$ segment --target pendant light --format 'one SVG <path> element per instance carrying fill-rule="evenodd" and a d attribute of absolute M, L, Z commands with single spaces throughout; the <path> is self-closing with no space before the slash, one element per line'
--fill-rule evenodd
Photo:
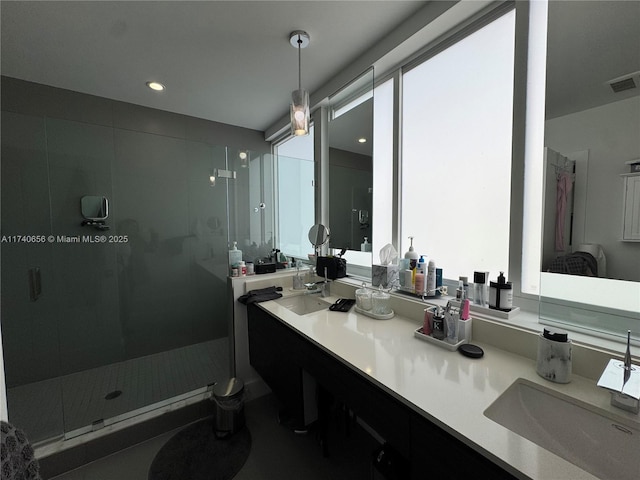
<path fill-rule="evenodd" d="M 291 120 L 291 131 L 293 135 L 298 136 L 307 135 L 309 132 L 310 114 L 309 101 L 309 93 L 301 87 L 301 49 L 309 45 L 310 39 L 308 33 L 301 31 L 295 31 L 290 34 L 290 42 L 298 51 L 298 89 L 292 92 L 292 98 L 290 114 Z"/>

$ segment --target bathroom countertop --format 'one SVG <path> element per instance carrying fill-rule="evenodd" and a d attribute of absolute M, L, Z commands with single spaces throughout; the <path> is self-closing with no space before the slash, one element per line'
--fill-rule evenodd
<path fill-rule="evenodd" d="M 369 378 L 414 410 L 518 477 L 538 479 L 595 479 L 593 475 L 484 416 L 483 412 L 517 379 L 522 378 L 579 399 L 596 407 L 621 415 L 609 405 L 609 394 L 596 386 L 593 380 L 573 375 L 571 383 L 562 385 L 546 381 L 537 375 L 534 361 L 484 343 L 472 342 L 482 347 L 485 353 L 482 359 L 471 359 L 414 337 L 414 332 L 422 323 L 398 315 L 389 320 L 376 320 L 352 310 L 346 313 L 323 310 L 315 313 L 299 316 L 274 301 L 259 304 L 267 311 L 298 332 L 329 352 L 362 375 Z M 338 297 L 326 297 L 325 301 L 334 302 Z"/>

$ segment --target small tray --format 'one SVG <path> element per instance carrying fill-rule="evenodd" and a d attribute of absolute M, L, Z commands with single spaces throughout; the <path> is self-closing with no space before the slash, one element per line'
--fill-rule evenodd
<path fill-rule="evenodd" d="M 350 299 L 340 298 L 333 304 L 329 307 L 329 310 L 333 311 L 348 312 L 353 305 L 355 304 L 355 300 L 354 299 Z"/>
<path fill-rule="evenodd" d="M 422 333 L 422 326 L 414 331 L 414 336 L 419 339 L 446 349 L 450 351 L 456 351 L 460 345 L 468 343 L 468 340 L 462 340 L 457 343 L 453 344 L 447 342 L 442 340 L 437 339 L 433 337 Z"/>
<path fill-rule="evenodd" d="M 395 312 L 393 310 L 388 314 L 382 315 L 384 314 L 374 314 L 373 312 L 360 309 L 357 305 L 353 307 L 357 313 L 363 314 L 372 318 L 379 320 L 385 320 L 393 318 L 395 316 Z"/>
<path fill-rule="evenodd" d="M 470 312 L 485 316 L 508 320 L 512 319 L 519 314 L 520 308 L 516 306 L 509 311 L 504 311 L 478 305 L 472 303 L 474 302 L 470 300 Z M 451 300 L 451 305 L 455 307 L 460 307 L 460 300 Z"/>

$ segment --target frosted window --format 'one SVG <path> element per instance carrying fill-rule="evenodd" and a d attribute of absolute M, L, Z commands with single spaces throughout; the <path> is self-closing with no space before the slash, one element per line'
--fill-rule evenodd
<path fill-rule="evenodd" d="M 311 126 L 309 135 L 305 136 L 293 137 L 277 146 L 278 198 L 278 222 L 279 236 L 278 247 L 285 255 L 306 258 L 308 253 L 313 253 L 308 237 L 308 231 L 315 222 L 314 193 L 313 129 Z"/>
<path fill-rule="evenodd" d="M 393 78 L 374 88 L 374 108 L 373 123 L 374 133 L 373 156 L 373 213 L 374 219 L 372 223 L 373 243 L 372 247 L 374 264 L 380 263 L 379 251 L 385 244 L 392 243 L 393 191 L 393 106 Z"/>
<path fill-rule="evenodd" d="M 417 252 L 432 257 L 448 279 L 456 279 L 461 275 L 472 277 L 474 270 L 489 271 L 494 279 L 500 271 L 508 271 L 514 53 L 515 11 L 511 11 L 411 70 L 403 75 L 402 124 L 402 179 L 401 252 L 405 252 L 409 245 L 408 236 L 413 236 Z"/>

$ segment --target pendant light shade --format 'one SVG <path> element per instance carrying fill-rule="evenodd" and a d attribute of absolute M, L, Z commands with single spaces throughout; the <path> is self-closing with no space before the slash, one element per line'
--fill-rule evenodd
<path fill-rule="evenodd" d="M 296 136 L 308 135 L 309 131 L 310 117 L 309 96 L 308 92 L 301 87 L 301 49 L 306 47 L 309 43 L 309 35 L 303 31 L 295 31 L 290 34 L 290 41 L 291 45 L 298 49 L 298 89 L 292 92 L 290 113 L 291 127 L 291 133 Z"/>
<path fill-rule="evenodd" d="M 310 112 L 309 107 L 309 95 L 307 91 L 303 89 L 292 91 L 292 99 L 290 112 L 291 116 L 291 130 L 292 134 L 298 136 L 307 135 L 309 132 Z"/>

